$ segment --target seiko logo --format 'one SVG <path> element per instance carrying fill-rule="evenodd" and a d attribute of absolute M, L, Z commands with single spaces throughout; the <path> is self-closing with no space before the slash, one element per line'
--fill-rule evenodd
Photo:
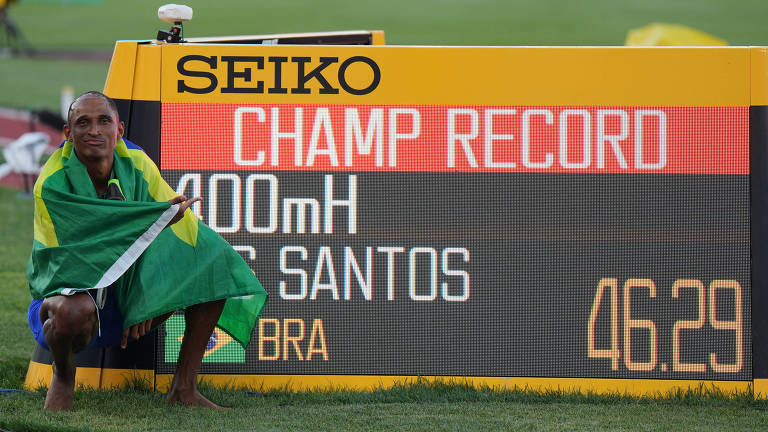
<path fill-rule="evenodd" d="M 231 56 L 214 56 L 188 55 L 178 59 L 177 69 L 180 74 L 187 77 L 203 78 L 207 80 L 207 85 L 196 87 L 190 85 L 183 79 L 178 80 L 178 93 L 209 94 L 218 88 L 221 93 L 288 94 L 310 94 L 314 90 L 307 86 L 313 79 L 320 87 L 316 91 L 320 94 L 339 94 L 340 90 L 353 95 L 365 95 L 376 89 L 381 79 L 381 72 L 378 66 L 372 59 L 362 56 L 353 56 L 340 62 L 338 57 L 320 57 L 315 61 L 310 57 L 295 57 Z M 356 88 L 349 84 L 347 76 L 348 69 L 356 64 L 369 68 L 372 73 L 372 80 L 364 87 Z M 218 78 L 212 71 L 221 67 L 226 68 L 226 86 L 220 86 Z M 296 87 L 288 88 L 284 86 L 283 78 L 288 74 L 296 75 Z M 334 74 L 337 78 L 338 88 L 332 84 Z M 321 63 L 313 67 L 308 66 L 317 62 Z M 196 85 L 201 81 L 195 80 Z"/>

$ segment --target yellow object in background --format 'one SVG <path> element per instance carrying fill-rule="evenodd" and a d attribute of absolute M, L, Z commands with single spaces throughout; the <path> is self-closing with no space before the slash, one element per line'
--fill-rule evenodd
<path fill-rule="evenodd" d="M 727 42 L 719 38 L 689 27 L 678 24 L 653 23 L 637 29 L 630 30 L 627 35 L 625 46 L 728 46 Z"/>

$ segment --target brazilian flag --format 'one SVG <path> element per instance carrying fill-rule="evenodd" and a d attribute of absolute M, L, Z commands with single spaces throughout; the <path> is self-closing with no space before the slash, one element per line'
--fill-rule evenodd
<path fill-rule="evenodd" d="M 245 363 L 245 349 L 224 332 L 216 328 L 211 335 L 205 349 L 202 360 L 203 363 Z M 164 343 L 165 348 L 164 359 L 165 363 L 174 363 L 177 361 L 183 339 L 185 324 L 184 316 L 180 314 L 175 314 L 166 322 L 165 329 L 166 333 Z"/>
<path fill-rule="evenodd" d="M 267 299 L 267 294 L 242 257 L 216 233 L 205 225 L 189 209 L 182 219 L 168 229 L 163 229 L 178 210 L 166 202 L 177 195 L 162 178 L 156 166 L 138 146 L 120 138 L 115 149 L 113 175 L 119 182 L 125 201 L 99 200 L 84 164 L 78 159 L 71 142 L 67 141 L 51 156 L 43 168 L 34 188 L 34 241 L 27 272 L 32 298 L 39 299 L 59 294 L 65 295 L 88 289 L 102 289 L 116 283 L 109 295 L 116 295 L 119 308 L 125 317 L 124 328 L 166 313 L 204 302 L 227 299 L 217 326 L 245 348 L 250 341 L 252 332 Z"/>

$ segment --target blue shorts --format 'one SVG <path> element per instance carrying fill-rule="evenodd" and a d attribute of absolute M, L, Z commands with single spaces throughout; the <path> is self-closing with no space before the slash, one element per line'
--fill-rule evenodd
<path fill-rule="evenodd" d="M 109 292 L 105 304 L 104 309 L 99 310 L 99 317 L 101 332 L 101 336 L 97 333 L 91 340 L 85 349 L 100 347 L 105 347 L 120 344 L 122 339 L 123 325 L 123 316 L 118 308 L 115 296 L 113 292 Z M 29 326 L 37 343 L 47 350 L 49 349 L 44 336 L 40 314 L 40 310 L 43 300 L 32 300 L 28 310 L 28 320 Z M 95 290 L 92 291 L 94 297 L 95 295 Z"/>

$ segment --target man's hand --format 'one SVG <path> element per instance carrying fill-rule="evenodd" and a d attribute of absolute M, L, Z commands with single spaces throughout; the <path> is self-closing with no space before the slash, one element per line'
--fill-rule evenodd
<path fill-rule="evenodd" d="M 149 319 L 141 323 L 133 325 L 129 328 L 124 330 L 122 336 L 121 344 L 121 348 L 125 349 L 127 347 L 128 337 L 130 336 L 132 340 L 137 340 L 141 337 L 147 334 L 151 329 L 153 319 Z"/>
<path fill-rule="evenodd" d="M 180 204 L 179 209 L 177 213 L 166 226 L 167 227 L 174 224 L 183 218 L 185 212 L 190 206 L 196 202 L 201 201 L 200 197 L 193 198 L 189 200 L 184 196 L 180 195 L 168 201 L 170 205 Z"/>

